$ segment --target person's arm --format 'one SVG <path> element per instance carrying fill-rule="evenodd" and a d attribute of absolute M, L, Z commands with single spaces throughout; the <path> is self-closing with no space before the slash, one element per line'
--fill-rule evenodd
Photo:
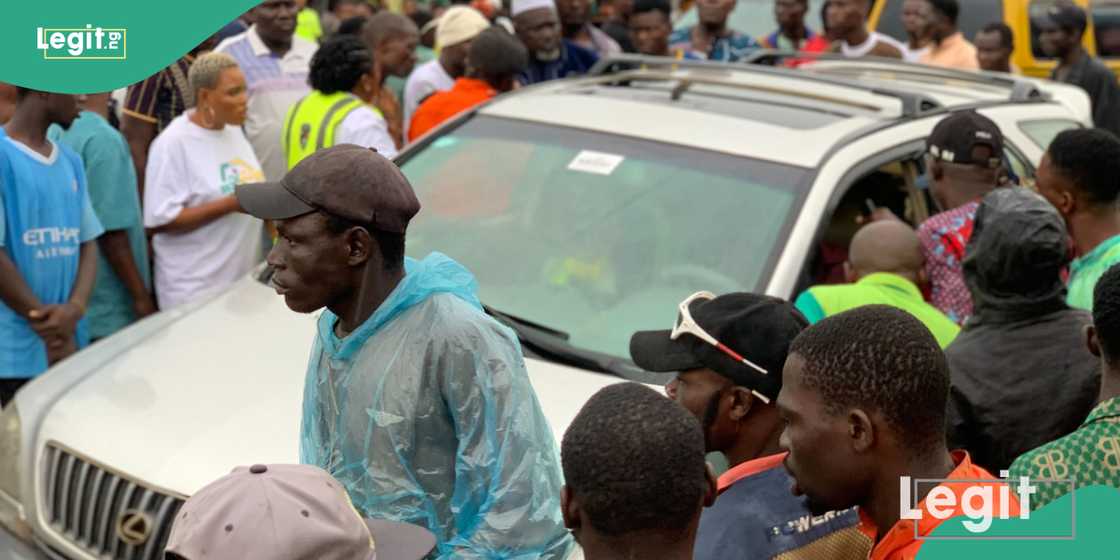
<path fill-rule="evenodd" d="M 230 195 L 220 199 L 205 203 L 195 207 L 185 208 L 171 221 L 161 225 L 149 228 L 150 233 L 184 233 L 192 231 L 204 226 L 228 214 L 239 212 L 241 209 L 234 195 Z"/>
<path fill-rule="evenodd" d="M 144 172 L 147 164 L 148 152 L 152 141 L 156 135 L 156 123 L 139 119 L 130 113 L 123 113 L 121 126 L 122 132 L 126 139 L 131 153 L 133 163 L 137 176 L 137 188 L 142 199 L 144 188 Z"/>
<path fill-rule="evenodd" d="M 47 344 L 51 364 L 76 351 L 76 346 L 72 344 L 78 321 L 85 315 L 96 274 L 97 264 L 97 248 L 95 243 L 91 240 L 83 243 L 80 248 L 79 265 L 76 279 L 67 303 L 43 306 L 28 312 L 32 327 Z"/>
<path fill-rule="evenodd" d="M 148 292 L 141 274 L 136 265 L 127 230 L 115 230 L 107 232 L 98 238 L 98 246 L 115 274 L 129 293 L 133 303 L 133 308 L 137 318 L 143 318 L 155 312 L 156 308 L 151 296 Z"/>
<path fill-rule="evenodd" d="M 29 317 L 30 312 L 41 307 L 41 303 L 26 282 L 13 261 L 5 250 L 0 249 L 0 300 L 18 315 L 25 318 Z"/>
<path fill-rule="evenodd" d="M 399 153 L 389 131 L 386 121 L 371 108 L 361 107 L 348 114 L 339 125 L 336 137 L 336 143 L 346 143 L 373 148 L 380 154 L 389 159 L 393 159 Z"/>
<path fill-rule="evenodd" d="M 518 346 L 512 335 L 496 326 L 479 324 L 465 327 L 469 331 L 452 337 L 434 348 L 443 353 L 437 360 L 443 400 L 449 408 L 459 442 L 456 450 L 452 510 L 465 517 L 454 520 L 448 540 L 440 545 L 437 556 L 442 560 L 508 557 L 550 559 L 564 558 L 572 545 L 560 517 L 559 498 L 562 481 L 557 444 L 532 387 Z"/>

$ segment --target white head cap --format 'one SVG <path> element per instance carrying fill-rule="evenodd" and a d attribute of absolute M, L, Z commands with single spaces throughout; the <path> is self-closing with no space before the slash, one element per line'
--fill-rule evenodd
<path fill-rule="evenodd" d="M 512 0 L 511 16 L 515 17 L 523 13 L 537 9 L 544 8 L 549 8 L 556 12 L 556 5 L 554 0 Z"/>

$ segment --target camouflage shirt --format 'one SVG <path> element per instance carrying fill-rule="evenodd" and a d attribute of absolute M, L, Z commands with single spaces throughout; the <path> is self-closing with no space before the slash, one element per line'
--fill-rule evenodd
<path fill-rule="evenodd" d="M 1037 509 L 1071 492 L 1069 484 L 1051 483 L 1035 483 L 1034 480 L 1072 480 L 1076 487 L 1103 485 L 1120 488 L 1120 396 L 1098 405 L 1089 415 L 1085 422 L 1073 433 L 1037 448 L 1020 456 L 1010 468 L 1011 478 L 1016 479 L 1022 476 L 1028 476 L 1039 490 L 1032 498 L 1031 509 Z"/>

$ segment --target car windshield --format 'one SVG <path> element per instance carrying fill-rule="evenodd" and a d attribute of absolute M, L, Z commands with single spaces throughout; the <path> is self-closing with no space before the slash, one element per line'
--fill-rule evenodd
<path fill-rule="evenodd" d="M 408 229 L 408 253 L 416 258 L 438 250 L 466 265 L 479 278 L 481 300 L 497 312 L 556 334 L 572 346 L 626 359 L 630 335 L 636 330 L 668 328 L 674 322 L 676 303 L 697 290 L 721 292 L 763 289 L 808 181 L 807 169 L 631 138 L 480 115 L 405 157 L 402 166 L 424 207 Z"/>

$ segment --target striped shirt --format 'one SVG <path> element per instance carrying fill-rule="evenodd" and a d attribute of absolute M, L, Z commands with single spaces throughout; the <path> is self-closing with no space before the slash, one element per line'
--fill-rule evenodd
<path fill-rule="evenodd" d="M 282 147 L 283 127 L 288 109 L 312 91 L 308 82 L 310 61 L 317 49 L 317 45 L 298 36 L 293 36 L 291 46 L 287 52 L 281 56 L 272 53 L 260 37 L 254 24 L 247 32 L 227 39 L 219 44 L 215 51 L 226 53 L 236 59 L 246 79 L 249 92 L 248 114 L 244 129 L 268 181 L 279 181 L 287 171 L 287 159 Z"/>
<path fill-rule="evenodd" d="M 190 55 L 185 55 L 166 68 L 142 81 L 129 86 L 122 112 L 130 116 L 157 126 L 157 133 L 162 131 L 176 117 L 184 112 L 188 107 L 193 106 L 193 93 L 190 89 L 187 80 L 189 69 L 195 58 Z"/>

